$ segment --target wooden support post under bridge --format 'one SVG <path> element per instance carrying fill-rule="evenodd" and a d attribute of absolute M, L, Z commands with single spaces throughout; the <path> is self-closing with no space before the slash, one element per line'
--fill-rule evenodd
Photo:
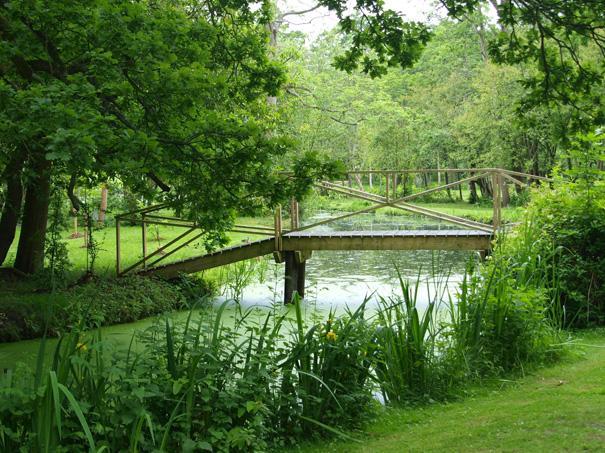
<path fill-rule="evenodd" d="M 284 289 L 284 304 L 291 304 L 295 291 L 302 298 L 304 298 L 305 292 L 305 285 L 306 263 L 307 256 L 303 253 L 299 251 L 287 251 L 281 253 L 285 262 Z M 291 227 L 293 231 L 299 229 L 299 205 L 297 200 L 293 198 L 290 205 Z"/>
<path fill-rule="evenodd" d="M 284 292 L 284 303 L 287 304 L 291 303 L 295 291 L 301 298 L 305 298 L 306 266 L 306 261 L 311 255 L 310 251 L 305 252 L 295 251 L 284 251 L 285 267 Z"/>

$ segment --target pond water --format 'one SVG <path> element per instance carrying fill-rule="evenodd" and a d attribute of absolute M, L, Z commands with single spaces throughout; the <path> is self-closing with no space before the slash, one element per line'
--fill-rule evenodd
<path fill-rule="evenodd" d="M 401 293 L 398 271 L 403 279 L 412 282 L 419 281 L 417 304 L 421 309 L 431 300 L 447 298 L 447 293 L 453 294 L 462 278 L 465 266 L 469 259 L 476 257 L 476 253 L 464 251 L 316 251 L 307 262 L 307 274 L 306 296 L 303 307 L 306 317 L 321 315 L 331 309 L 341 313 L 347 307 L 353 309 L 357 307 L 368 297 L 370 307 L 378 302 L 379 298 Z M 242 265 L 241 273 L 250 273 L 245 279 L 237 275 L 237 265 L 224 274 L 224 278 L 231 282 L 231 289 L 227 288 L 223 295 L 214 302 L 218 305 L 238 294 L 242 308 L 259 307 L 259 316 L 263 315 L 267 307 L 283 307 L 283 264 L 275 264 L 270 257 L 252 264 Z M 364 214 L 318 227 L 316 231 L 390 230 L 423 229 L 447 229 L 452 227 L 446 224 L 435 223 L 427 224 L 420 218 L 413 216 L 391 216 L 375 214 Z M 5 368 L 13 368 L 17 362 L 26 362 L 33 366 L 39 347 L 39 339 L 0 345 L 0 373 Z M 103 329 L 104 338 L 114 343 L 128 346 L 134 332 L 143 330 L 152 325 L 157 318 L 150 318 L 133 323 L 107 327 Z M 320 212 L 306 219 L 306 225 L 339 214 Z M 225 320 L 231 319 L 235 315 L 236 303 L 230 300 Z M 173 322 L 184 321 L 188 315 L 188 311 L 172 313 Z M 233 277 L 250 283 L 243 288 L 233 289 Z M 47 349 L 47 355 L 51 354 L 56 340 L 50 339 Z M 293 311 L 291 306 L 286 311 Z"/>
<path fill-rule="evenodd" d="M 382 296 L 386 298 L 401 293 L 399 276 L 412 283 L 419 281 L 418 306 L 424 306 L 437 295 L 444 297 L 455 290 L 462 278 L 467 261 L 477 257 L 476 252 L 462 251 L 419 251 L 315 251 L 306 264 L 306 303 L 322 311 L 331 308 L 341 309 L 345 307 L 354 308 L 369 298 L 369 305 L 375 304 Z M 438 222 L 426 223 L 426 218 L 409 215 L 383 215 L 369 213 L 339 220 L 310 230 L 320 232 L 365 230 L 369 231 L 439 229 L 457 229 L 457 227 Z M 275 265 L 270 257 L 259 267 L 263 269 L 262 278 L 246 286 L 239 294 L 228 286 L 220 301 L 236 296 L 244 306 L 268 306 L 283 301 L 283 264 Z M 303 226 L 336 216 L 341 213 L 320 212 L 302 222 Z"/>

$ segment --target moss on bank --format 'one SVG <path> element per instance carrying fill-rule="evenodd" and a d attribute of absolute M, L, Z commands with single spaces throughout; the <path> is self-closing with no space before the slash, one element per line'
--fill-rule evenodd
<path fill-rule="evenodd" d="M 28 289 L 28 282 L 3 282 L 3 288 L 0 292 L 0 342 L 9 342 L 41 337 L 46 327 L 48 335 L 54 335 L 79 323 L 81 328 L 89 328 L 131 322 L 161 313 L 186 308 L 198 299 L 213 293 L 215 288 L 204 280 L 190 277 L 171 282 L 147 277 L 130 276 L 122 278 L 94 278 L 87 282 L 51 293 Z"/>

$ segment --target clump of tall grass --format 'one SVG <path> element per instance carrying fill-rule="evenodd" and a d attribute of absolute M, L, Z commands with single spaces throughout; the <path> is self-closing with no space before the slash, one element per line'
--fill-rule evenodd
<path fill-rule="evenodd" d="M 400 278 L 401 296 L 380 299 L 380 304 L 377 313 L 375 340 L 375 372 L 377 381 L 384 399 L 388 403 L 401 405 L 411 402 L 436 398 L 444 393 L 442 376 L 438 369 L 442 366 L 440 355 L 437 350 L 440 330 L 437 320 L 436 308 L 439 304 L 438 300 L 430 300 L 423 313 L 418 306 L 418 291 L 421 285 L 418 278 L 414 285 Z"/>
<path fill-rule="evenodd" d="M 487 263 L 479 267 L 470 261 L 456 297 L 449 302 L 449 325 L 446 333 L 451 343 L 449 353 L 463 376 L 478 377 L 520 370 L 528 363 L 540 363 L 554 359 L 561 349 L 554 345 L 560 344 L 561 320 L 557 273 L 551 262 L 556 256 L 557 251 L 542 244 L 542 239 L 531 220 L 526 220 L 513 237 L 501 237 Z"/>
<path fill-rule="evenodd" d="M 286 416 L 280 414 L 278 423 L 282 423 L 285 433 L 298 430 L 300 434 L 308 435 L 323 430 L 334 431 L 334 427 L 357 427 L 367 420 L 373 405 L 373 400 L 370 383 L 375 345 L 373 338 L 373 327 L 364 316 L 367 299 L 354 311 L 347 311 L 346 316 L 336 317 L 334 312 L 330 311 L 326 320 L 307 326 L 301 311 L 301 299 L 295 295 L 295 325 L 287 347 L 288 353 L 281 365 L 282 377 L 280 390 L 283 397 L 283 404 L 279 411 L 290 415 L 296 414 L 300 420 L 295 424 L 283 425 L 283 420 L 288 420 Z"/>

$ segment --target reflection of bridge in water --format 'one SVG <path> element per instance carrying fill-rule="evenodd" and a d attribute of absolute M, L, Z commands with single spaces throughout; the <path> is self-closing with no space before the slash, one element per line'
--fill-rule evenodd
<path fill-rule="evenodd" d="M 299 224 L 298 203 L 293 199 L 290 208 L 290 229 L 283 229 L 281 207 L 276 208 L 273 227 L 263 226 L 237 225 L 230 231 L 270 237 L 225 248 L 214 252 L 166 263 L 166 258 L 200 238 L 203 234 L 193 222 L 174 217 L 156 214 L 166 206 L 159 205 L 116 216 L 116 230 L 117 274 L 122 275 L 134 272 L 138 274 L 172 278 L 182 273 L 193 273 L 249 259 L 272 254 L 278 263 L 285 262 L 285 277 L 284 296 L 285 302 L 290 302 L 295 291 L 304 297 L 305 281 L 305 264 L 315 250 L 476 250 L 484 254 L 490 249 L 492 240 L 497 232 L 505 225 L 502 221 L 502 196 L 508 182 L 521 187 L 529 185 L 533 180 L 548 180 L 548 178 L 500 169 L 448 169 L 432 170 L 416 170 L 351 172 L 348 176 L 354 175 L 359 185 L 359 189 L 336 182 L 322 181 L 316 185 L 320 189 L 364 200 L 373 203 L 370 207 L 303 226 Z M 408 203 L 429 194 L 486 179 L 490 182 L 493 202 L 493 217 L 491 225 Z M 393 208 L 456 225 L 460 229 L 430 230 L 335 231 L 325 233 L 311 230 L 319 226 L 361 214 L 374 212 L 382 208 Z M 456 181 L 425 190 L 414 194 L 396 197 L 396 175 L 441 172 L 459 177 Z M 120 268 L 120 225 L 122 221 L 142 223 L 142 259 L 125 269 Z M 146 226 L 150 224 L 183 227 L 185 231 L 152 253 L 147 253 Z M 368 191 L 361 182 L 360 176 L 365 176 L 380 184 L 383 195 Z M 470 176 L 460 178 L 464 173 Z"/>

